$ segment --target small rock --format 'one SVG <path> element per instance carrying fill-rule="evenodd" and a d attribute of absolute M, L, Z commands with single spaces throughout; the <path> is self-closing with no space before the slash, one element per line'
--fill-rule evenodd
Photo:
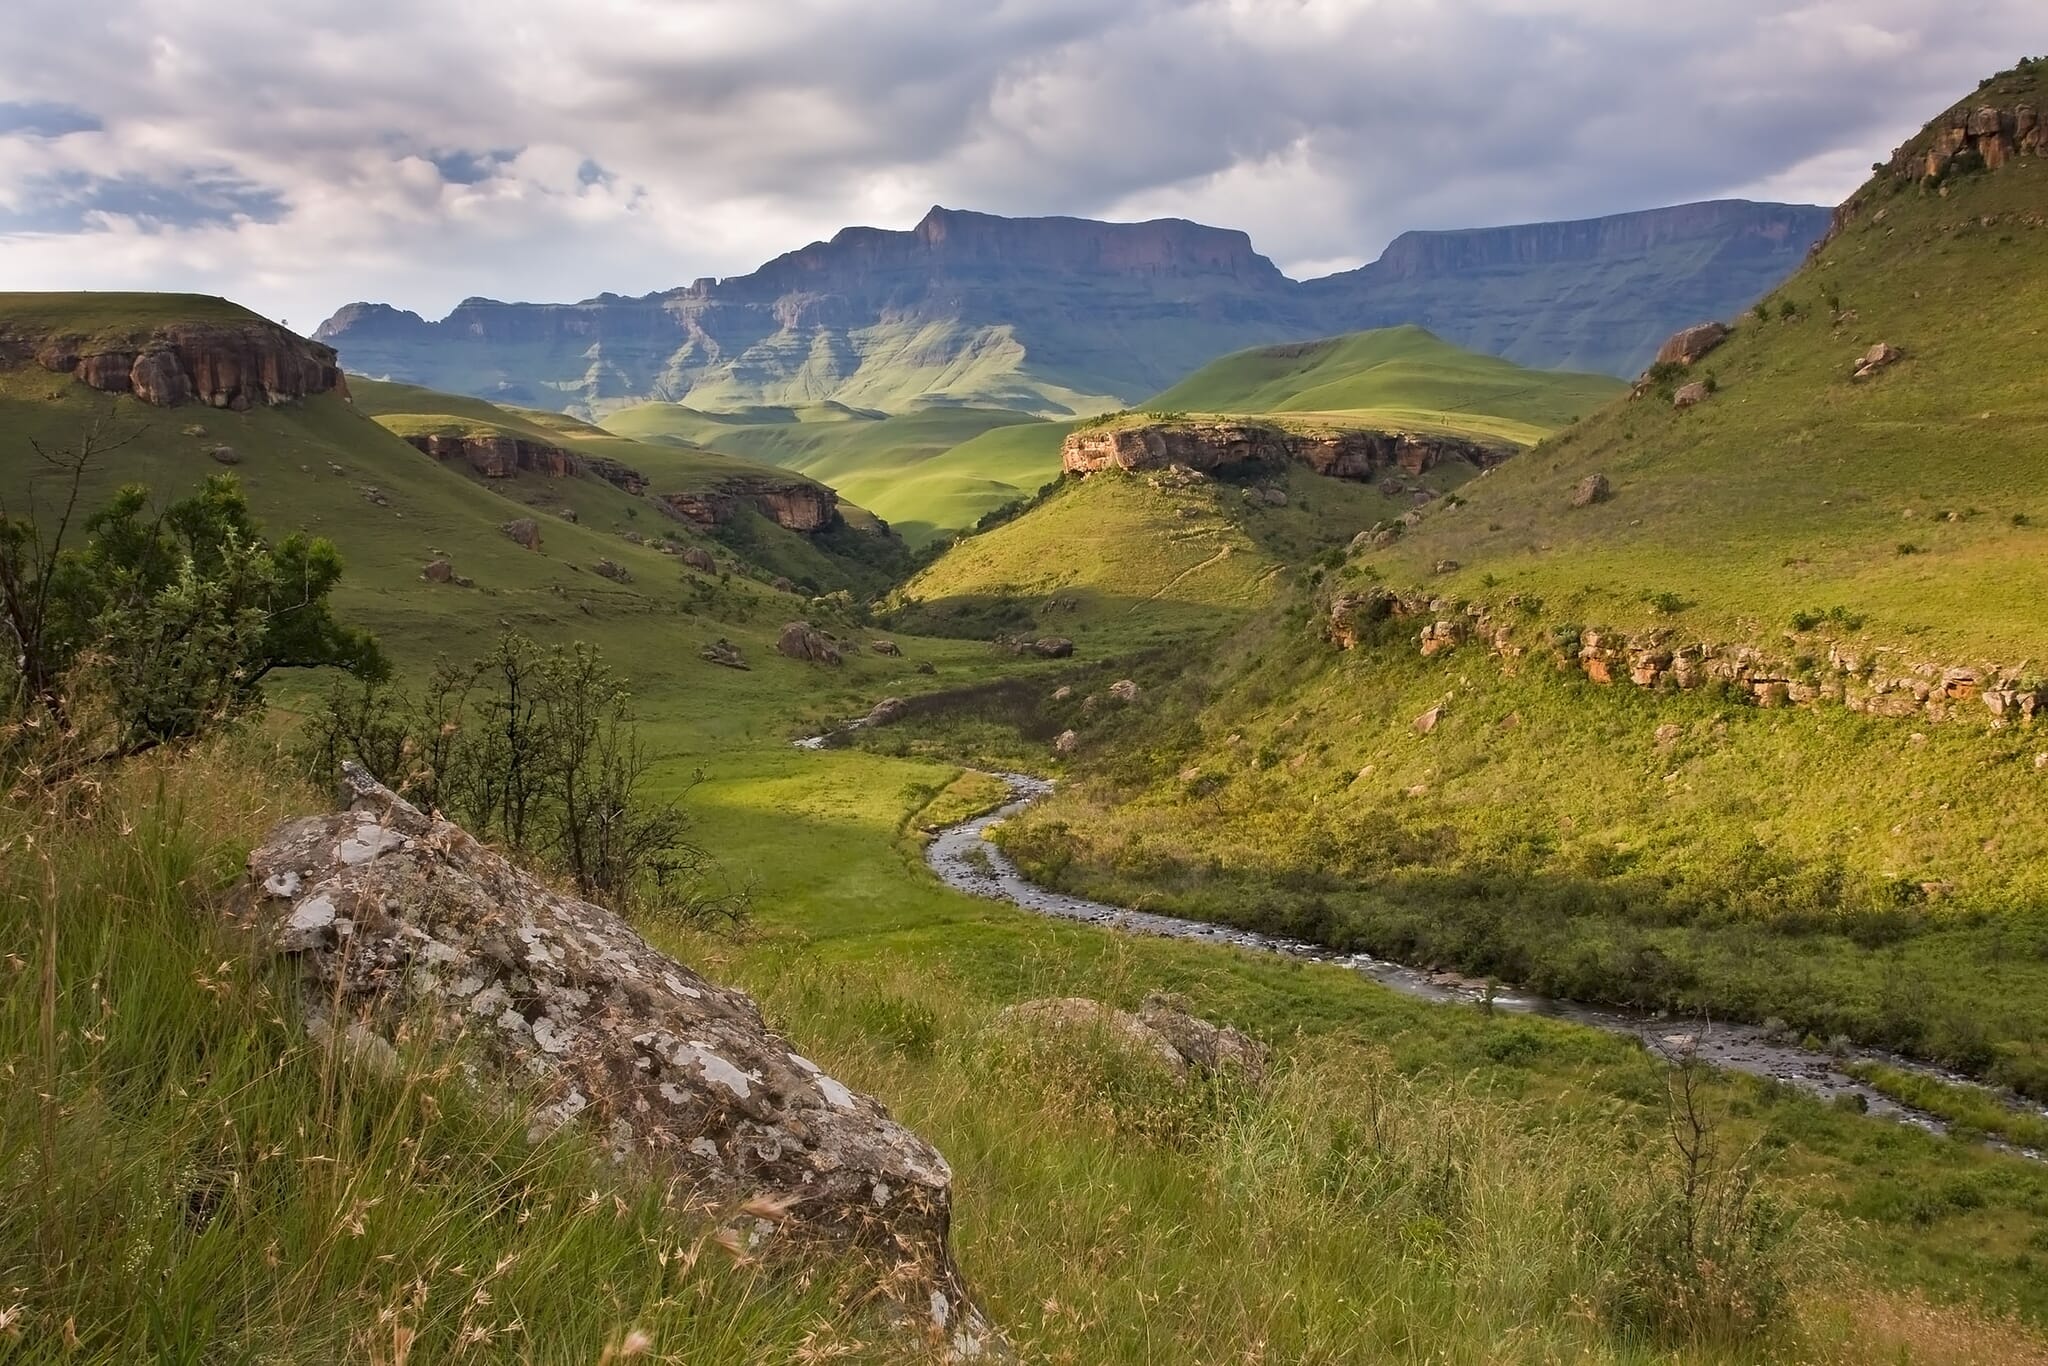
<path fill-rule="evenodd" d="M 908 704 L 904 699 L 897 697 L 887 697 L 876 703 L 865 719 L 864 725 L 875 727 L 885 726 L 900 718 L 908 710 Z"/>
<path fill-rule="evenodd" d="M 871 642 L 870 648 L 877 656 L 894 657 L 901 657 L 902 651 L 899 645 L 891 640 L 876 640 Z"/>
<path fill-rule="evenodd" d="M 225 445 L 216 445 L 208 451 L 209 456 L 216 462 L 225 465 L 231 466 L 239 464 L 241 458 L 238 453 L 233 447 Z"/>
<path fill-rule="evenodd" d="M 1287 493 L 1283 490 L 1278 488 L 1267 488 L 1262 490 L 1260 495 L 1264 503 L 1270 507 L 1278 508 L 1287 506 L 1289 501 Z"/>
<path fill-rule="evenodd" d="M 192 424 L 182 428 L 182 434 L 188 437 L 197 438 L 205 438 L 208 434 L 208 430 L 204 425 Z"/>
<path fill-rule="evenodd" d="M 1610 483 L 1604 474 L 1596 473 L 1582 478 L 1575 486 L 1568 503 L 1573 509 L 1583 508 L 1607 501 L 1612 495 Z"/>
<path fill-rule="evenodd" d="M 719 666 L 739 670 L 746 671 L 751 668 L 745 661 L 741 651 L 727 639 L 721 637 L 703 647 L 698 654 L 700 658 Z"/>
<path fill-rule="evenodd" d="M 930 660 L 920 660 L 915 666 L 914 671 L 921 675 L 936 675 L 937 671 L 936 667 Z"/>
<path fill-rule="evenodd" d="M 530 518 L 521 518 L 504 524 L 500 527 L 501 532 L 514 542 L 531 551 L 538 551 L 541 547 L 541 535 L 537 522 Z"/>
<path fill-rule="evenodd" d="M 1428 735 L 1437 729 L 1446 712 L 1446 707 L 1440 703 L 1416 718 L 1412 725 L 1413 731 L 1419 735 Z"/>
<path fill-rule="evenodd" d="M 1681 410 L 1689 409 L 1707 401 L 1712 392 L 1704 382 L 1693 382 L 1679 388 L 1673 398 L 1674 407 Z"/>
<path fill-rule="evenodd" d="M 1710 322 L 1687 328 L 1670 338 L 1660 349 L 1655 359 L 1658 364 L 1676 364 L 1689 367 L 1721 344 L 1730 334 L 1730 328 L 1719 322 Z"/>
<path fill-rule="evenodd" d="M 1140 694 L 1139 686 L 1132 680 L 1127 678 L 1114 682 L 1108 690 L 1110 697 L 1127 704 L 1136 702 Z"/>
<path fill-rule="evenodd" d="M 444 558 L 431 560 L 423 566 L 420 577 L 428 582 L 447 583 L 453 579 L 453 568 L 450 561 Z"/>
<path fill-rule="evenodd" d="M 1079 742 L 1077 733 L 1070 729 L 1062 732 L 1056 739 L 1053 746 L 1056 753 L 1063 755 L 1071 755 L 1077 751 Z"/>
<path fill-rule="evenodd" d="M 600 558 L 593 567 L 593 571 L 600 576 L 619 583 L 629 583 L 633 580 L 630 571 L 608 558 Z"/>
<path fill-rule="evenodd" d="M 1657 726 L 1654 739 L 1660 749 L 1668 749 L 1675 745 L 1683 734 L 1683 727 L 1674 723 L 1667 723 Z"/>
<path fill-rule="evenodd" d="M 1072 685 L 1062 685 L 1052 693 L 1052 702 L 1065 702 L 1072 698 L 1074 691 Z"/>
<path fill-rule="evenodd" d="M 1903 351 L 1887 342 L 1879 342 L 1871 347 L 1856 363 L 1853 373 L 1853 379 L 1864 380 L 1905 358 Z"/>
<path fill-rule="evenodd" d="M 1439 575 L 1454 573 L 1460 568 L 1460 563 L 1453 559 L 1437 560 L 1432 567 L 1432 573 Z"/>
<path fill-rule="evenodd" d="M 1049 637 L 1036 640 L 1029 647 L 1031 651 L 1044 658 L 1070 658 L 1074 652 L 1074 643 L 1071 639 L 1058 637 Z"/>
<path fill-rule="evenodd" d="M 704 574 L 715 574 L 717 569 L 714 557 L 704 547 L 692 546 L 682 552 L 680 559 L 687 566 Z"/>
<path fill-rule="evenodd" d="M 574 525 L 579 522 L 579 514 L 575 508 L 566 506 L 558 509 L 557 515 L 562 519 Z"/>

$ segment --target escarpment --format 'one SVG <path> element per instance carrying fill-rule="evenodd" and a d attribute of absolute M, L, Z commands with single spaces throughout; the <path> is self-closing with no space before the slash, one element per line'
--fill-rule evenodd
<path fill-rule="evenodd" d="M 1447 462 L 1458 460 L 1484 470 L 1514 455 L 1514 447 L 1490 445 L 1452 436 L 1361 430 L 1317 434 L 1292 432 L 1263 423 L 1219 422 L 1159 423 L 1078 431 L 1067 436 L 1062 448 L 1062 472 L 1085 474 L 1112 468 L 1136 472 L 1178 466 L 1203 472 L 1245 463 L 1281 466 L 1296 462 L 1328 477 L 1364 481 L 1392 468 L 1416 476 Z"/>
<path fill-rule="evenodd" d="M 347 396 L 347 385 L 334 350 L 267 321 L 251 318 L 243 321 L 171 323 L 114 337 L 36 332 L 0 320 L 0 368 L 18 368 L 33 363 L 107 393 L 128 394 L 151 406 L 170 408 L 193 403 L 239 411 L 257 404 L 277 404 L 331 391 Z"/>

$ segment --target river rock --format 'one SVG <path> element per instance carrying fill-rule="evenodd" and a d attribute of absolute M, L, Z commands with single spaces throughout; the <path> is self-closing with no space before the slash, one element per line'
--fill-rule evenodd
<path fill-rule="evenodd" d="M 761 1197 L 788 1210 L 778 1224 L 749 1218 L 746 1231 L 795 1252 L 810 1244 L 863 1250 L 891 1268 L 886 1283 L 943 1337 L 970 1348 L 990 1337 L 959 1276 L 948 1243 L 951 1173 L 942 1155 L 870 1098 L 838 1082 L 769 1028 L 750 997 L 712 983 L 652 948 L 610 910 L 553 890 L 446 820 L 420 812 L 352 763 L 346 766 L 341 812 L 282 823 L 251 855 L 235 905 L 273 952 L 295 966 L 306 1011 L 322 1034 L 340 1034 L 359 1056 L 393 1060 L 395 1043 L 460 1046 L 466 1075 L 484 1097 L 526 1107 L 533 1142 L 568 1127 L 594 1136 L 615 1156 L 724 1201 Z"/>

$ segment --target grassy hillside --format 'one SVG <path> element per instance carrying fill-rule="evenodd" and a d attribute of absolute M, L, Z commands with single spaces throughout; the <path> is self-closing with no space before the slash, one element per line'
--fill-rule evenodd
<path fill-rule="evenodd" d="M 783 407 L 752 407 L 721 414 L 673 404 L 646 404 L 613 413 L 604 420 L 608 430 L 651 443 L 690 445 L 724 451 L 792 469 L 835 488 L 842 496 L 875 512 L 914 545 L 972 522 L 991 508 L 1032 493 L 1050 474 L 1025 487 L 1008 480 L 1017 461 L 1010 451 L 1051 449 L 1050 466 L 1057 471 L 1057 426 L 1012 410 L 932 405 L 894 414 L 829 402 Z M 974 443 L 996 433 L 1012 433 L 1004 447 L 982 448 Z M 979 464 L 984 452 L 993 458 L 986 470 Z"/>
<path fill-rule="evenodd" d="M 1536 371 L 1447 344 L 1419 327 L 1407 326 L 1245 351 L 1215 361 L 1151 400 L 1147 409 L 1224 414 L 1327 416 L 1398 429 L 1447 430 L 1501 436 L 1526 445 L 1592 411 L 1620 391 L 1611 377 Z"/>
<path fill-rule="evenodd" d="M 1881 175 L 1844 231 L 1689 374 L 1673 381 L 1714 379 L 1719 391 L 1688 412 L 1672 407 L 1670 382 L 1633 402 L 1617 403 L 1492 477 L 1455 516 L 1433 517 L 1372 567 L 1398 584 L 1420 583 L 1434 563 L 1455 559 L 1463 568 L 1431 588 L 1494 602 L 1514 593 L 1543 599 L 1548 617 L 1629 628 L 1669 624 L 1682 635 L 1779 644 L 1797 614 L 1839 607 L 1862 627 L 1804 637 L 1800 652 L 1825 654 L 1826 635 L 1951 663 L 2011 662 L 2048 657 L 2048 495 L 2048 394 L 2040 380 L 2044 351 L 2035 322 L 2048 312 L 2048 158 L 2021 157 L 1997 171 L 1953 176 L 1936 191 Z M 2048 81 L 2037 72 L 2007 76 L 1965 102 L 2007 105 L 2048 97 Z M 1863 382 L 1851 378 L 1856 359 L 1877 342 L 1902 348 L 1906 359 Z M 1573 485 L 1595 473 L 1612 482 L 1613 498 L 1590 508 L 1567 507 Z M 1689 604 L 1673 617 L 1644 599 L 1667 591 Z"/>
<path fill-rule="evenodd" d="M 1823 677 L 1831 652 L 1886 671 L 2006 665 L 2037 677 L 2048 648 L 2048 511 L 2041 494 L 2048 429 L 2037 321 L 2048 312 L 2048 157 L 2019 157 L 1993 171 L 1962 166 L 1936 184 L 1884 174 L 1859 196 L 1842 234 L 1688 374 L 1667 374 L 1426 510 L 1396 544 L 1333 558 L 1238 634 L 1210 667 L 1162 669 L 1146 706 L 1105 716 L 1041 709 L 1029 729 L 1081 731 L 1074 781 L 1009 832 L 1037 873 L 1093 895 L 1274 928 L 1426 964 L 1451 965 L 1562 995 L 1784 1022 L 1795 1035 L 1884 1042 L 2048 1096 L 2048 844 L 2048 733 L 1965 696 L 1946 721 L 1861 715 L 1834 703 L 1760 709 L 1748 691 L 1596 685 L 1576 665 L 1585 629 L 1668 632 L 1669 642 L 1756 650 L 1800 683 Z M 1405 594 L 1411 613 L 1371 627 L 1348 653 L 1323 638 L 1331 598 L 1380 586 Z M 1475 639 L 1422 659 L 1421 628 L 1485 607 L 1511 652 Z M 2048 67 L 1995 79 L 1962 106 L 2044 103 Z M 1853 363 L 1878 341 L 1904 349 L 1904 360 L 1857 381 Z M 1591 474 L 1608 479 L 1612 496 L 1575 509 L 1570 495 Z M 1711 395 L 1687 411 L 1673 406 L 1675 387 L 1712 378 Z"/>
<path fill-rule="evenodd" d="M 710 976 L 749 987 L 803 1052 L 877 1096 L 945 1153 L 957 1175 L 956 1243 L 964 1271 L 1025 1359 L 1101 1362 L 1411 1360 L 1864 1361 L 1944 1351 L 1954 1360 L 2028 1360 L 2048 1309 L 2031 1259 L 2048 1239 L 2048 1179 L 2039 1167 L 1824 1107 L 1754 1081 L 1712 1082 L 1707 1099 L 1729 1153 L 1754 1149 L 1773 1208 L 1797 1214 L 1704 1303 L 1662 1276 L 1684 1180 L 1665 1136 L 1664 1065 L 1624 1039 L 1401 1000 L 1348 972 L 1044 921 L 940 887 L 922 867 L 915 834 L 928 802 L 959 811 L 956 766 L 910 753 L 794 751 L 789 738 L 925 687 L 1052 689 L 1073 666 L 997 656 L 979 642 L 901 636 L 904 659 L 863 654 L 830 671 L 775 657 L 767 641 L 803 604 L 738 576 L 714 589 L 586 519 L 545 522 L 543 554 L 518 549 L 494 530 L 519 504 L 415 451 L 369 418 L 331 399 L 241 414 L 144 411 L 34 371 L 7 375 L 0 429 L 59 439 L 102 410 L 137 436 L 104 479 L 145 474 L 167 494 L 218 468 L 205 451 L 228 442 L 267 526 L 333 535 L 350 564 L 337 610 L 378 631 L 404 672 L 484 646 L 502 624 L 599 645 L 634 683 L 664 789 L 685 797 L 699 840 L 756 889 L 757 930 L 736 942 L 648 930 Z M 213 911 L 266 826 L 319 800 L 282 772 L 267 742 L 288 736 L 304 681 L 279 687 L 268 730 L 204 752 L 152 757 L 59 809 L 10 802 L 1 821 L 1 884 L 0 957 L 0 1274 L 3 1353 L 108 1362 L 144 1359 L 418 1360 L 486 1353 L 594 1361 L 641 1331 L 668 1357 L 725 1361 L 929 1359 L 876 1324 L 857 1278 L 729 1259 L 696 1214 L 603 1166 L 576 1141 L 540 1145 L 438 1077 L 435 1058 L 380 1080 L 306 1045 L 290 981 L 251 971 L 231 928 Z M 1179 490 L 1105 476 L 1059 490 L 1045 524 L 1074 531 L 1121 519 L 1133 533 L 1092 543 L 1020 539 L 999 576 L 1070 555 L 1102 586 L 1123 566 L 1161 617 L 1091 588 L 1068 614 L 1106 648 L 1170 642 L 1219 620 L 1273 616 L 1275 582 L 1384 495 L 1294 472 L 1287 506 L 1251 510 L 1228 482 Z M 1260 1035 L 1279 1050 L 1271 1087 L 1175 1089 L 1114 1051 L 1021 1038 L 1000 1012 L 1019 999 L 1078 993 L 1129 1004 L 1159 988 Z M 419 559 L 447 547 L 476 589 L 420 583 Z M 712 633 L 740 642 L 755 668 L 740 674 L 694 658 Z M 10 500 L 31 472 L 18 443 L 6 450 Z M 600 553 L 633 570 L 629 586 L 587 572 Z"/>

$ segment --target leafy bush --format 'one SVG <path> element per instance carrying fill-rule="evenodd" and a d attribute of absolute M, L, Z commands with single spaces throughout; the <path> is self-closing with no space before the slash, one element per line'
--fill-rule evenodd
<path fill-rule="evenodd" d="M 388 669 L 371 636 L 337 623 L 327 601 L 343 570 L 333 544 L 296 533 L 272 545 L 264 540 L 233 474 L 215 474 L 197 494 L 155 510 L 143 485 L 126 485 L 99 512 L 81 515 L 82 487 L 97 455 L 114 447 L 90 431 L 73 452 L 34 452 L 61 487 L 53 508 L 34 498 L 18 513 L 0 503 L 0 630 L 7 640 L 0 672 L 0 775 L 34 772 L 44 779 L 201 735 L 260 709 L 265 678 L 281 667 L 339 667 L 369 679 L 382 678 Z"/>

